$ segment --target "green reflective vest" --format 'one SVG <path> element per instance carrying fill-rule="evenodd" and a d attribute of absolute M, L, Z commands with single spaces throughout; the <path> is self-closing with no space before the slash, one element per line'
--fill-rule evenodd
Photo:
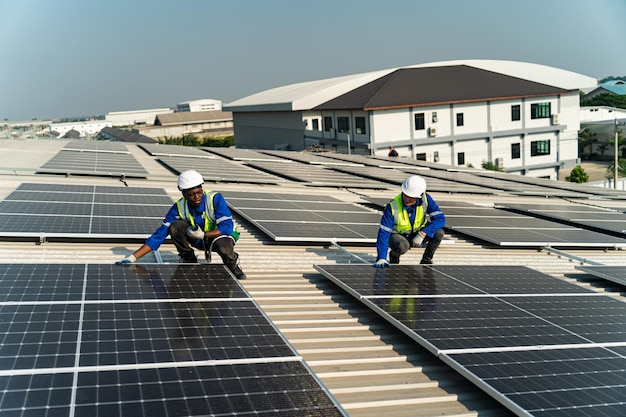
<path fill-rule="evenodd" d="M 408 211 L 405 209 L 402 200 L 402 192 L 389 202 L 391 210 L 391 212 L 394 218 L 394 227 L 392 232 L 396 233 L 407 234 L 415 233 L 423 228 L 427 222 L 427 215 L 426 215 L 428 204 L 425 192 L 422 198 L 422 204 L 416 208 L 416 215 L 413 223 L 411 224 Z"/>

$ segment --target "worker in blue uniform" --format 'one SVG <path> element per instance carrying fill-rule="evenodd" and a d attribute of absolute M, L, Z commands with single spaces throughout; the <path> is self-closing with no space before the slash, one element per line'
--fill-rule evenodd
<path fill-rule="evenodd" d="M 420 264 L 432 264 L 434 255 L 444 236 L 445 216 L 435 201 L 426 191 L 426 182 L 422 177 L 415 175 L 408 178 L 402 183 L 401 192 L 385 206 L 381 220 L 377 238 L 377 260 L 374 266 L 380 268 L 387 267 L 391 264 L 399 264 L 401 255 L 405 254 L 411 247 L 425 247 Z M 386 259 L 389 251 L 389 260 Z"/>
<path fill-rule="evenodd" d="M 238 263 L 238 255 L 234 249 L 235 244 L 239 237 L 239 233 L 234 224 L 231 213 L 223 197 L 220 193 L 203 190 L 204 181 L 202 176 L 194 170 L 189 170 L 181 173 L 178 178 L 178 187 L 182 194 L 181 198 L 171 207 L 160 226 L 145 242 L 138 250 L 115 264 L 128 264 L 134 262 L 151 251 L 157 250 L 169 234 L 179 254 L 181 263 L 198 263 L 194 248 L 203 250 L 209 263 L 212 250 L 219 254 L 223 262 L 238 279 L 247 278 Z"/>

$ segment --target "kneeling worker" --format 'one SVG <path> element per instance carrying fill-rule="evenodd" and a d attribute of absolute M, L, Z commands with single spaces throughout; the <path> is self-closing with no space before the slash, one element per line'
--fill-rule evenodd
<path fill-rule="evenodd" d="M 426 193 L 426 181 L 421 177 L 416 175 L 408 178 L 402 183 L 401 192 L 385 206 L 381 220 L 377 238 L 377 262 L 373 265 L 380 268 L 387 267 L 391 264 L 399 264 L 400 256 L 407 252 L 411 247 L 419 247 L 426 246 L 420 264 L 432 264 L 434 255 L 444 236 L 445 216 L 431 196 Z M 389 249 L 389 263 L 387 259 L 387 253 Z"/>
<path fill-rule="evenodd" d="M 235 243 L 239 237 L 239 233 L 235 228 L 231 213 L 222 195 L 216 192 L 203 191 L 204 180 L 200 174 L 192 169 L 181 173 L 178 179 L 178 187 L 183 196 L 170 208 L 161 225 L 146 241 L 143 245 L 132 254 L 115 264 L 123 264 L 132 263 L 151 251 L 157 250 L 169 234 L 179 254 L 182 263 L 198 263 L 193 247 L 204 250 L 208 261 L 210 259 L 210 252 L 215 250 L 220 256 L 225 266 L 229 268 L 237 279 L 246 279 L 245 275 L 238 264 L 238 255 L 234 250 Z"/>

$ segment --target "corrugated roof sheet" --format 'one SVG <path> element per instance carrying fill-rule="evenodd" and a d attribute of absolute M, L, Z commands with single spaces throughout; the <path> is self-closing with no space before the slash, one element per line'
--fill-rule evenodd
<path fill-rule="evenodd" d="M 198 112 L 180 112 L 156 115 L 155 125 L 166 126 L 170 125 L 187 124 L 233 120 L 232 112 L 220 111 L 200 111 Z"/>
<path fill-rule="evenodd" d="M 412 107 L 452 103 L 473 102 L 562 94 L 569 92 L 567 90 L 467 66 L 454 66 L 401 69 L 345 94 L 314 108 L 316 110 L 362 109 L 367 110 Z"/>

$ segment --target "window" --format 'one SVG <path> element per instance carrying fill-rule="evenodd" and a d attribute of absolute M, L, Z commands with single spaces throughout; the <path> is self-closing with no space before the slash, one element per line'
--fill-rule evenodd
<path fill-rule="evenodd" d="M 438 151 L 434 151 L 433 158 L 434 162 L 439 162 L 440 160 L 439 153 Z"/>
<path fill-rule="evenodd" d="M 456 126 L 464 126 L 464 114 L 462 113 L 457 113 L 456 116 Z"/>
<path fill-rule="evenodd" d="M 417 113 L 419 114 L 415 114 L 415 130 L 425 130 L 425 117 L 424 113 Z"/>
<path fill-rule="evenodd" d="M 437 112 L 433 112 L 432 115 L 432 123 L 436 123 L 438 120 Z"/>
<path fill-rule="evenodd" d="M 517 121 L 521 120 L 521 106 L 519 105 L 512 105 L 511 108 L 511 120 L 513 121 Z"/>
<path fill-rule="evenodd" d="M 426 161 L 427 157 L 426 158 L 426 153 L 417 153 L 415 157 L 417 159 L 415 160 Z"/>
<path fill-rule="evenodd" d="M 325 115 L 323 119 L 324 131 L 329 132 L 333 127 L 333 121 L 332 117 L 326 116 Z"/>
<path fill-rule="evenodd" d="M 549 118 L 551 114 L 551 104 L 549 103 L 534 103 L 536 104 L 531 104 L 531 119 Z"/>
<path fill-rule="evenodd" d="M 366 130 L 365 117 L 355 117 L 355 133 L 358 134 L 366 134 Z"/>
<path fill-rule="evenodd" d="M 464 152 L 459 152 L 457 155 L 457 165 L 465 165 L 465 156 Z"/>
<path fill-rule="evenodd" d="M 337 120 L 337 128 L 338 132 L 343 133 L 348 133 L 350 132 L 349 119 L 348 117 L 338 117 Z"/>
<path fill-rule="evenodd" d="M 521 144 L 519 143 L 515 143 L 511 144 L 511 158 L 514 159 L 519 159 L 521 156 Z"/>
<path fill-rule="evenodd" d="M 319 120 L 317 119 L 312 119 L 312 130 L 319 131 Z"/>
<path fill-rule="evenodd" d="M 542 140 L 538 141 L 532 141 L 531 144 L 531 156 L 535 156 L 548 155 L 550 154 L 550 140 Z"/>

